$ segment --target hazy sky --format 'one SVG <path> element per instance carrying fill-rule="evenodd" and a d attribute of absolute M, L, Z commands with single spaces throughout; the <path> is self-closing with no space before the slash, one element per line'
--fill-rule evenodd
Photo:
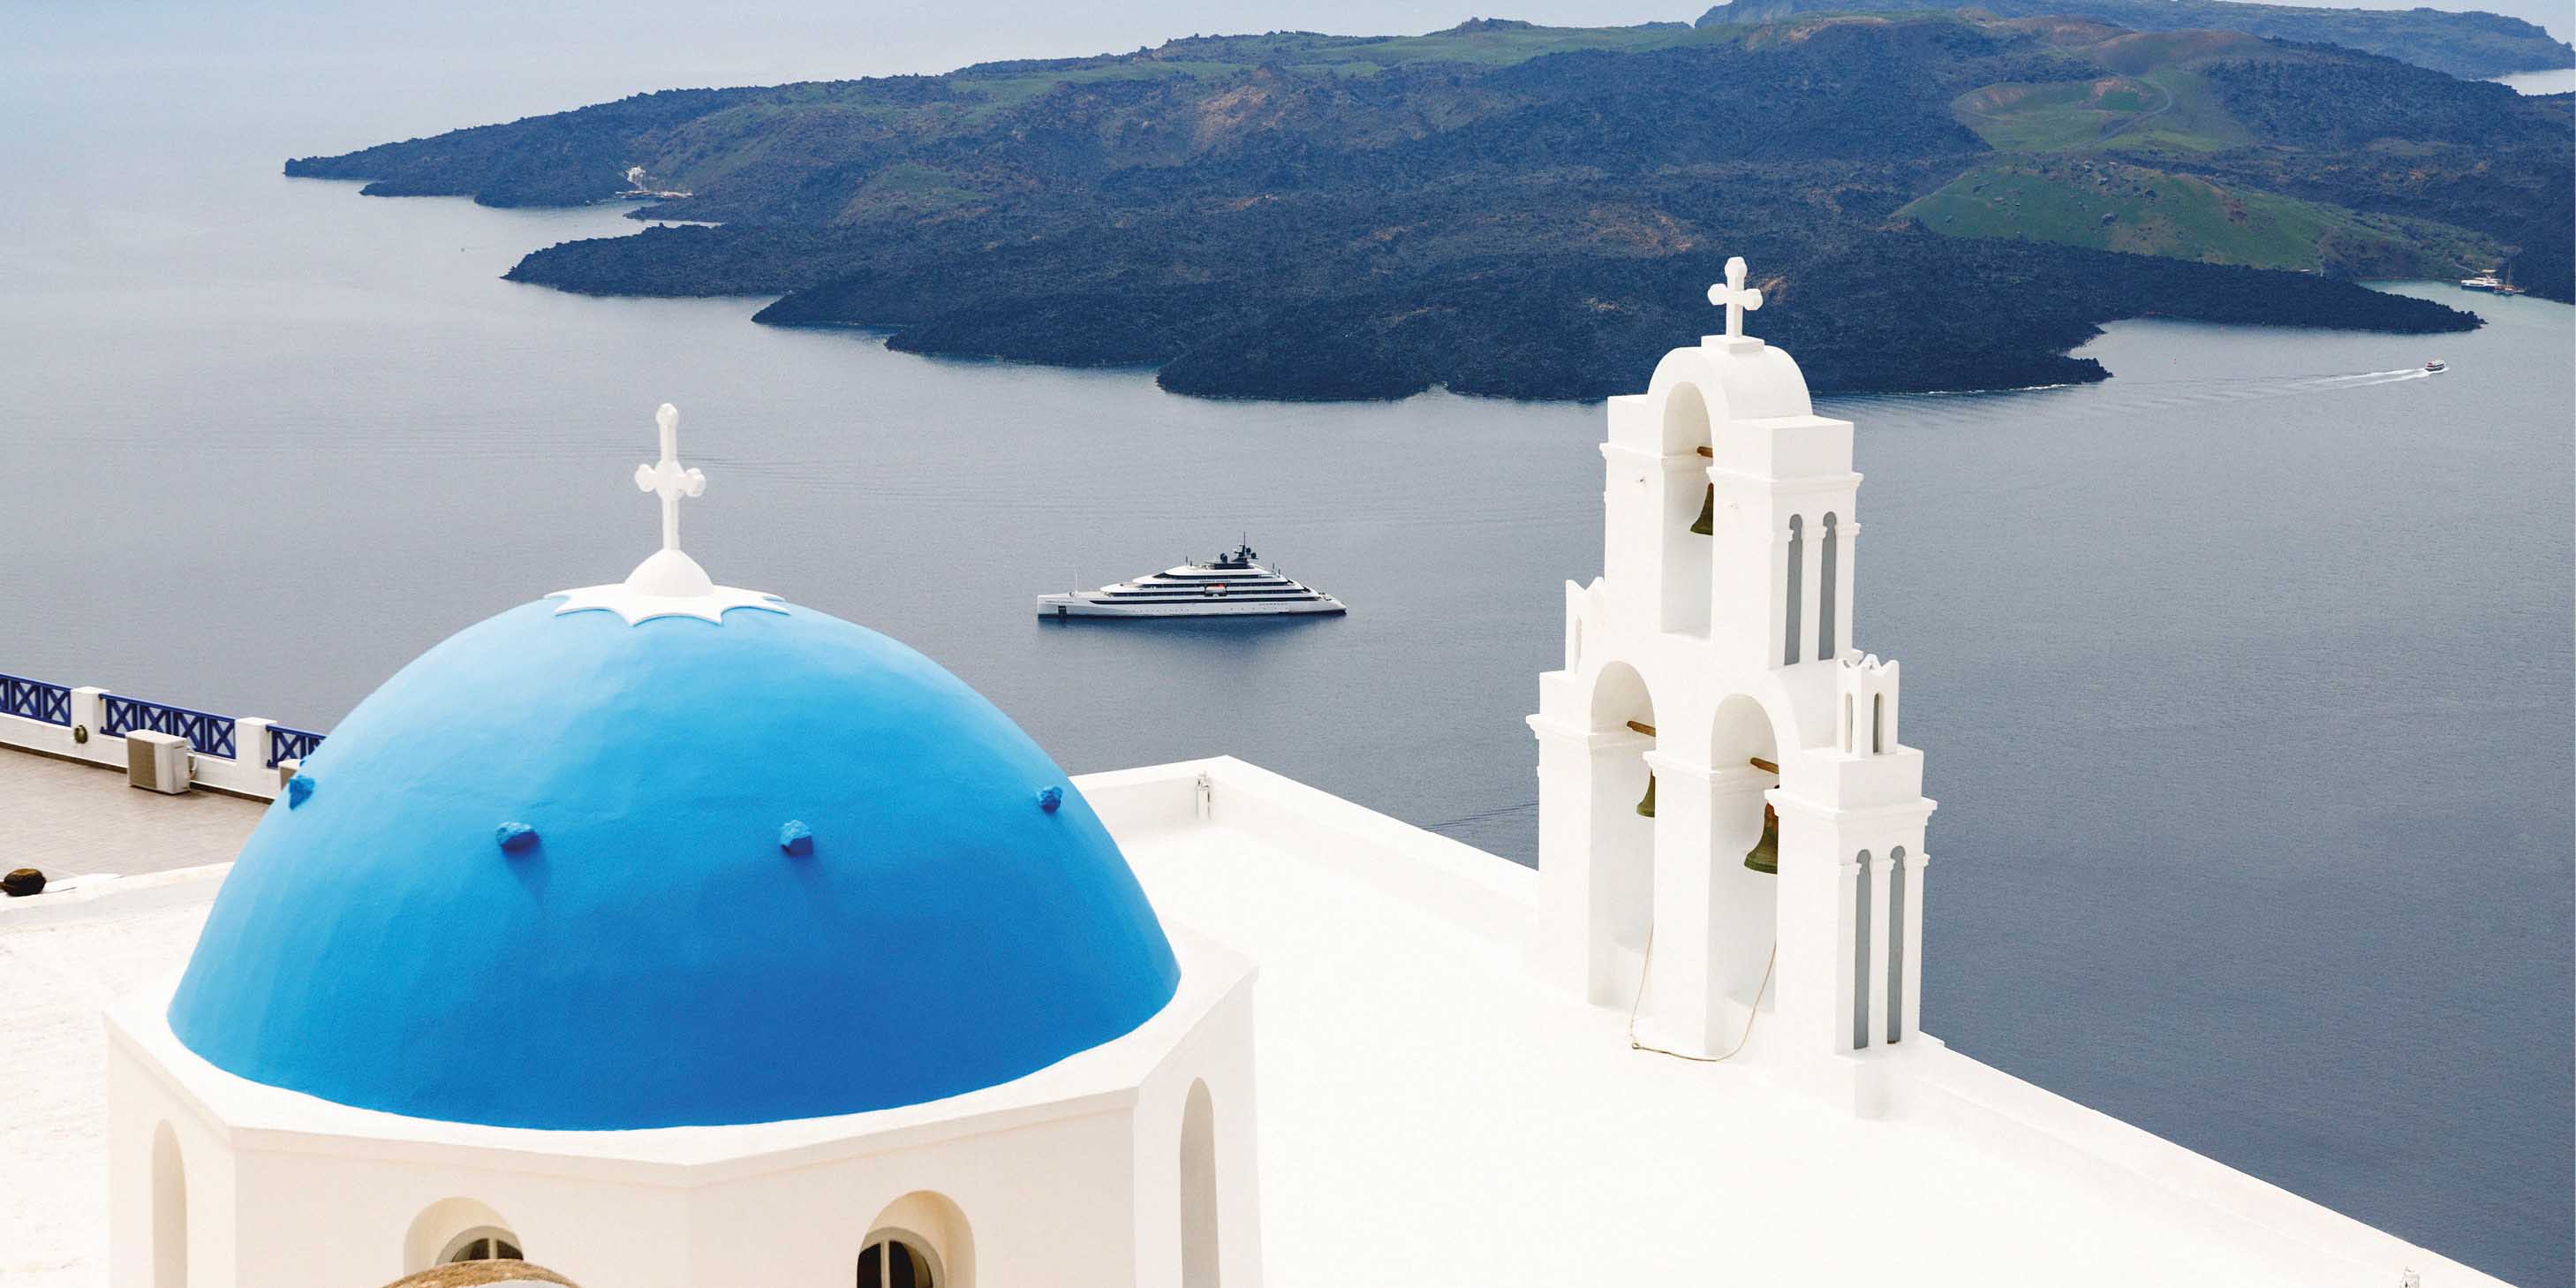
<path fill-rule="evenodd" d="M 867 4 L 785 0 L 586 0 L 557 4 L 472 0 L 429 6 L 310 2 L 172 3 L 165 0 L 8 0 L 0 6 L 0 73 L 63 85 L 104 76 L 141 89 L 141 78 L 239 75 L 274 87 L 282 108 L 323 109 L 331 117 L 306 122 L 316 150 L 382 141 L 385 132 L 418 133 L 568 107 L 646 89 L 940 71 L 974 61 L 1130 50 L 1184 34 L 1296 29 L 1377 35 L 1441 29 L 1471 15 L 1465 0 L 1270 0 L 1214 5 L 1167 0 L 894 0 Z M 1511 0 L 1484 13 L 1555 24 L 1612 24 L 1692 19 L 1705 7 L 1692 0 Z M 2456 0 L 2542 22 L 2564 35 L 2576 26 L 2571 0 Z M 2413 0 L 2344 0 L 2373 7 L 2410 8 Z"/>

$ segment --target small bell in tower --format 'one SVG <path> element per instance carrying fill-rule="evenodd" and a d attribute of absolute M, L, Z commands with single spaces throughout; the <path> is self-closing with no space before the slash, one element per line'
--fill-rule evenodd
<path fill-rule="evenodd" d="M 1648 784 L 1644 794 L 1635 807 L 1635 811 L 1638 815 L 1653 819 L 1656 815 L 1656 779 L 1651 773 Z"/>
<path fill-rule="evenodd" d="M 1776 875 L 1778 870 L 1778 817 L 1775 810 L 1766 802 L 1762 832 L 1754 847 L 1745 855 L 1745 866 L 1752 871 Z"/>
<path fill-rule="evenodd" d="M 1703 507 L 1698 516 L 1689 529 L 1692 533 L 1713 536 L 1714 486 L 1712 482 L 1704 495 Z"/>

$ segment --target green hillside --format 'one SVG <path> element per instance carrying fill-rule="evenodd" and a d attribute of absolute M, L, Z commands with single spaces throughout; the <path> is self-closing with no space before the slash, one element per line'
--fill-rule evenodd
<path fill-rule="evenodd" d="M 1400 396 L 1429 387 L 1522 397 L 1591 397 L 1708 321 L 1700 289 L 1739 253 L 1764 274 L 1766 336 L 1797 350 L 1816 389 L 2001 388 L 2102 377 L 2100 367 L 2068 355 L 2105 321 L 2141 315 L 2420 332 L 2475 325 L 2470 315 L 2347 280 L 2505 264 L 2538 295 L 2576 294 L 2570 105 L 2350 51 L 2208 31 L 2127 31 L 2075 17 L 1813 15 L 1757 26 L 1565 29 L 1489 20 L 1419 36 L 1356 37 L 1287 32 L 1185 39 L 1124 55 L 974 65 L 946 75 L 673 91 L 287 164 L 290 175 L 366 180 L 370 195 L 465 195 L 499 206 L 618 200 L 632 166 L 674 191 L 638 216 L 703 225 L 571 242 L 528 255 L 509 276 L 566 290 L 630 295 L 779 295 L 755 319 L 769 324 L 884 327 L 897 350 L 1078 365 L 1155 365 L 1166 388 L 1204 394 L 1308 398 Z"/>
<path fill-rule="evenodd" d="M 2032 83 L 2007 82 L 1978 88 L 1953 101 L 1953 112 L 1998 152 L 2032 152 L 2099 149 L 2116 146 L 2129 150 L 2176 149 L 2192 152 L 2212 152 L 2255 142 L 2253 134 L 2218 103 L 2203 78 L 2179 67 L 2165 67 L 2136 76 L 2112 75 L 2085 80 Z"/>
<path fill-rule="evenodd" d="M 2143 32 L 2183 31 L 2240 33 L 2274 40 L 2333 45 L 2392 58 L 2467 79 L 2486 79 L 2514 72 L 2576 66 L 2576 50 L 2533 23 L 2494 13 L 2417 7 L 2409 9 L 2330 8 L 2321 5 L 2245 3 L 2236 0 L 1950 0 L 1730 0 L 1708 10 L 1697 22 L 1704 29 L 1777 22 L 1822 13 L 1916 13 L 1936 11 L 1972 12 L 2008 18 L 2073 17 Z"/>
<path fill-rule="evenodd" d="M 2113 251 L 2357 277 L 2450 277 L 2483 270 L 2499 261 L 2503 251 L 2490 237 L 2427 221 L 2372 215 L 2255 190 L 2236 190 L 2202 179 L 2097 158 L 2002 160 L 1977 167 L 1897 212 L 1936 232 L 1961 237 L 2022 239 Z"/>

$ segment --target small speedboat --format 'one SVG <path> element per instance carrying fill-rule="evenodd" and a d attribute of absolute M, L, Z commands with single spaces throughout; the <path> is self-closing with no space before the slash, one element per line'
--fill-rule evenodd
<path fill-rule="evenodd" d="M 2447 370 L 2447 365 L 2442 361 L 2437 359 L 2428 361 L 2424 365 L 2424 370 L 2429 374 L 2441 373 Z"/>
<path fill-rule="evenodd" d="M 1336 597 L 1282 576 L 1261 562 L 1246 543 L 1210 561 L 1197 561 L 1098 589 L 1038 596 L 1036 609 L 1041 617 L 1208 617 L 1341 615 L 1347 610 Z"/>

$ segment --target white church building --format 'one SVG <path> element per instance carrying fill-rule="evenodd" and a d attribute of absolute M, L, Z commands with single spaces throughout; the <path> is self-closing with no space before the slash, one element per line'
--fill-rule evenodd
<path fill-rule="evenodd" d="M 12 1187 L 51 1179 L 62 1196 L 29 1200 L 45 1255 L 27 1288 L 362 1288 L 528 1282 L 599 1288 L 1304 1288 L 1311 1285 L 1806 1284 L 2477 1285 L 2492 1278 L 1955 1053 L 1918 1028 L 1929 860 L 1922 752 L 1901 743 L 1899 666 L 1861 647 L 1854 424 L 1815 415 L 1797 363 L 1743 330 L 1761 300 L 1739 259 L 1711 295 L 1727 320 L 1606 408 L 1603 575 L 1565 590 L 1563 666 L 1537 678 L 1540 865 L 1528 870 L 1227 757 L 1070 778 L 1000 710 L 911 648 L 792 600 L 716 584 L 678 543 L 678 505 L 701 489 L 664 407 L 660 458 L 635 476 L 662 504 L 662 546 L 621 582 L 546 595 L 455 634 L 385 682 L 283 780 L 232 862 L 0 906 L 0 963 L 44 971 L 51 1002 L 0 1021 L 16 1069 L 97 1110 L 0 1132 Z M 0 743 L 56 747 L 0 715 Z M 92 1018 L 106 1000 L 103 1101 Z"/>

